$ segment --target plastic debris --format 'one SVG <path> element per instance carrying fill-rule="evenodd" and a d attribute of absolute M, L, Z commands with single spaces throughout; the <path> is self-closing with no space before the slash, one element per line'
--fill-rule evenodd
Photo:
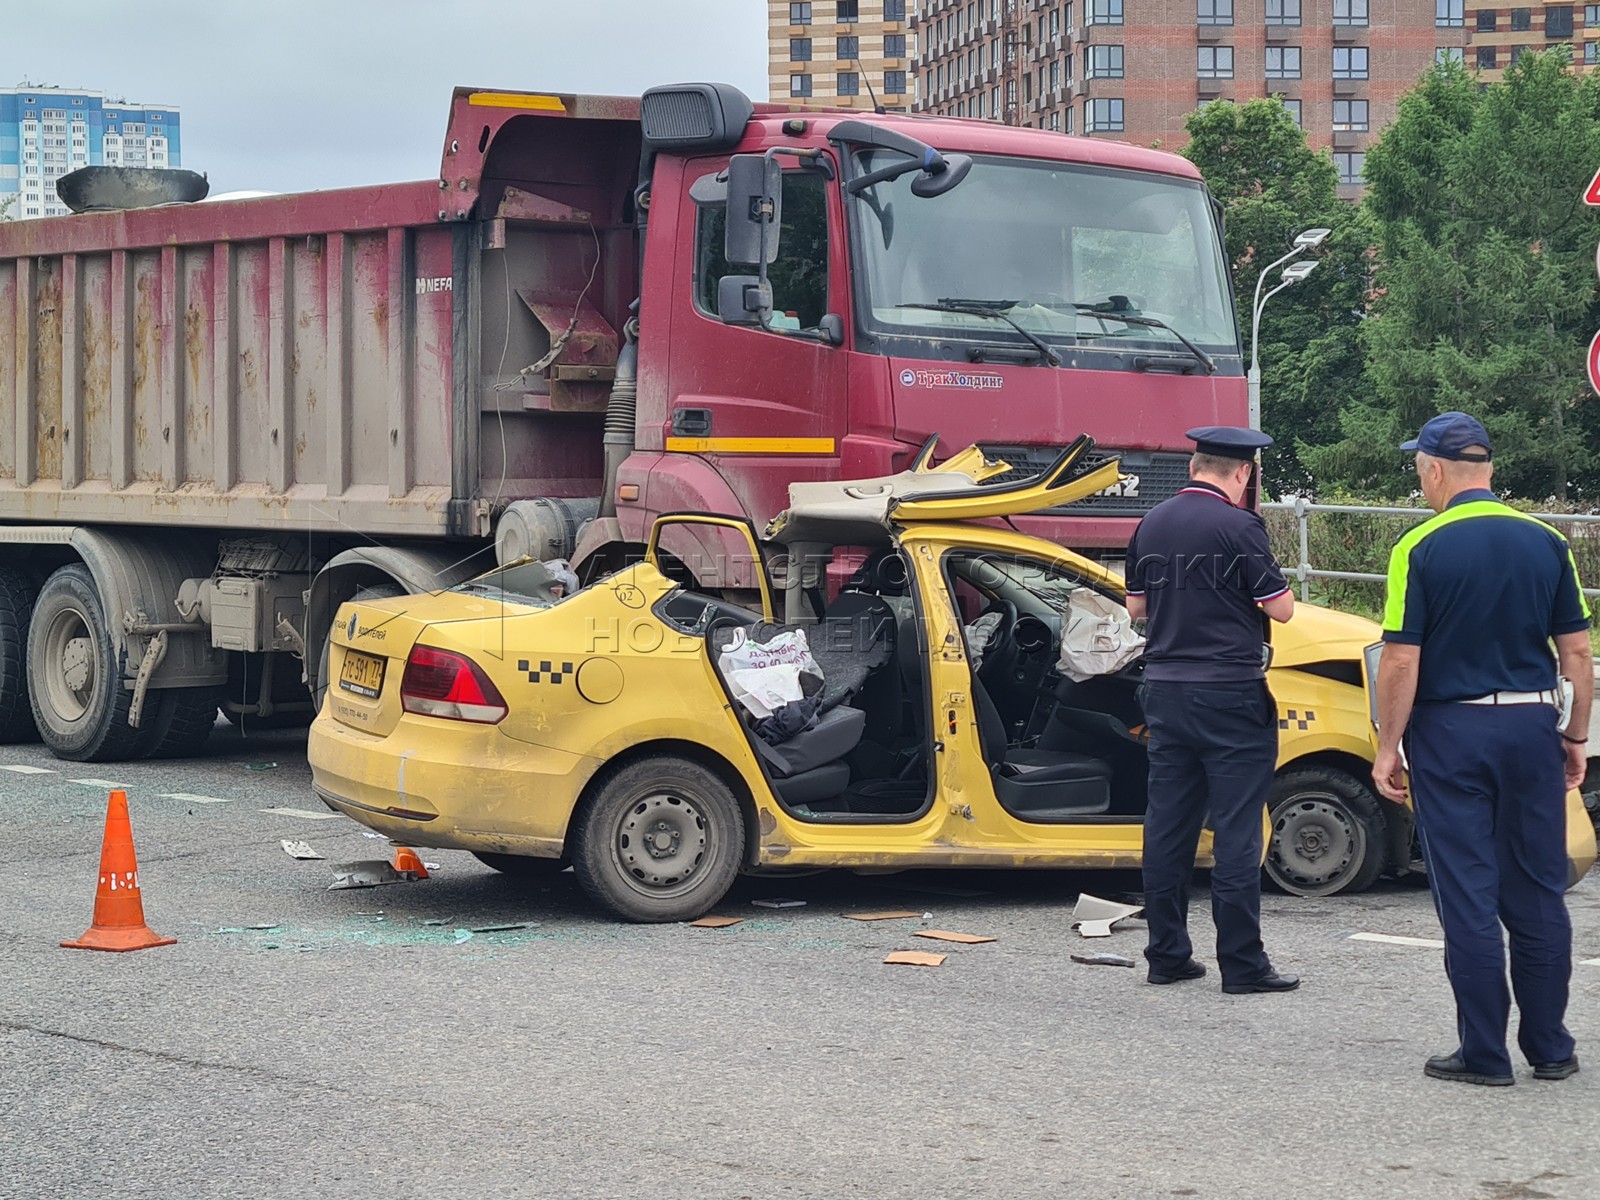
<path fill-rule="evenodd" d="M 808 903 L 804 900 L 781 898 L 764 899 L 751 900 L 752 906 L 774 909 L 783 909 L 803 907 Z"/>
<path fill-rule="evenodd" d="M 260 924 L 255 924 L 245 927 L 249 930 L 254 931 L 269 931 L 278 929 L 280 927 L 278 923 L 262 923 Z"/>
<path fill-rule="evenodd" d="M 455 944 L 461 944 L 472 939 L 474 935 L 473 931 L 466 929 L 458 929 L 454 931 L 454 938 Z"/>
<path fill-rule="evenodd" d="M 939 930 L 917 931 L 914 935 L 918 937 L 964 944 L 982 944 L 995 942 L 997 938 L 989 936 L 976 935 L 958 932 Z"/>
<path fill-rule="evenodd" d="M 369 839 L 384 840 L 389 840 L 385 835 L 375 832 L 362 830 L 362 836 Z"/>
<path fill-rule="evenodd" d="M 925 914 L 912 910 L 885 910 L 864 913 L 850 914 L 844 914 L 847 919 L 866 922 L 874 921 L 923 917 Z"/>
<path fill-rule="evenodd" d="M 1109 937 L 1116 922 L 1133 916 L 1142 911 L 1143 906 L 1123 904 L 1084 893 L 1079 896 L 1072 915 L 1072 923 L 1084 938 Z"/>
<path fill-rule="evenodd" d="M 407 877 L 396 870 L 389 862 L 382 860 L 373 860 L 334 865 L 333 869 L 335 877 L 327 890 L 372 887 L 408 881 Z"/>
<path fill-rule="evenodd" d="M 1093 954 L 1074 953 L 1070 955 L 1071 961 L 1086 965 L 1100 965 L 1132 968 L 1136 966 L 1135 960 L 1130 957 L 1113 953 L 1102 952 Z"/>
<path fill-rule="evenodd" d="M 440 869 L 440 864 L 436 862 L 428 862 L 424 861 L 423 865 L 425 869 L 431 871 Z"/>
<path fill-rule="evenodd" d="M 742 923 L 743 918 L 724 916 L 706 916 L 689 923 L 691 927 L 717 929 L 730 927 Z"/>
<path fill-rule="evenodd" d="M 298 841 L 284 838 L 281 842 L 283 850 L 293 858 L 301 860 L 320 860 L 325 857 L 317 852 L 304 841 Z"/>
<path fill-rule="evenodd" d="M 882 961 L 886 964 L 907 965 L 934 967 L 940 966 L 948 959 L 946 954 L 906 950 L 898 950 L 892 952 Z"/>

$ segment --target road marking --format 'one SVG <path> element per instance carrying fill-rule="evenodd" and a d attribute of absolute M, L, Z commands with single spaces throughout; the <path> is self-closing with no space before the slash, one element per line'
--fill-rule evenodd
<path fill-rule="evenodd" d="M 228 798 L 220 798 L 188 793 L 169 793 L 167 794 L 158 794 L 158 798 L 171 799 L 186 803 L 206 804 L 227 803 L 233 802 Z"/>
<path fill-rule="evenodd" d="M 119 782 L 95 778 L 68 779 L 68 782 L 82 786 L 103 790 L 125 790 L 126 785 Z"/>
<path fill-rule="evenodd" d="M 338 819 L 342 814 L 326 812 L 321 813 L 290 807 L 272 807 L 259 810 L 265 813 L 317 820 Z"/>
<path fill-rule="evenodd" d="M 1581 961 L 1579 965 L 1600 966 L 1600 957 Z"/>
<path fill-rule="evenodd" d="M 17 764 L 13 765 L 0 765 L 0 770 L 25 775 L 35 775 L 51 773 L 59 773 L 54 769 L 44 768 L 27 765 Z"/>
<path fill-rule="evenodd" d="M 1350 935 L 1350 940 L 1354 940 L 1408 946 L 1439 949 L 1444 947 L 1444 942 L 1440 940 L 1409 937 L 1361 932 Z"/>

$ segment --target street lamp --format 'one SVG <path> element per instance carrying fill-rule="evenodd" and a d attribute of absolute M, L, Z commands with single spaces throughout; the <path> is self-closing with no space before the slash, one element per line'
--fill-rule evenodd
<path fill-rule="evenodd" d="M 1259 326 L 1262 312 L 1267 301 L 1279 292 L 1305 279 L 1317 265 L 1316 260 L 1307 260 L 1293 263 L 1284 270 L 1276 287 L 1263 297 L 1262 288 L 1267 277 L 1275 268 L 1321 245 L 1332 232 L 1327 228 L 1314 228 L 1303 231 L 1295 237 L 1290 251 L 1267 266 L 1258 277 L 1252 308 L 1252 352 L 1248 378 L 1250 428 L 1259 430 L 1261 426 L 1259 344 Z"/>

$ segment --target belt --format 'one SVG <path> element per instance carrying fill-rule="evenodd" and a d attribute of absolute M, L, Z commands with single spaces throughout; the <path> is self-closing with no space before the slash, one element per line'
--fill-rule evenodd
<path fill-rule="evenodd" d="M 1502 691 L 1475 698 L 1459 701 L 1459 703 L 1477 705 L 1516 705 L 1543 704 L 1559 707 L 1561 703 L 1561 697 L 1556 689 L 1531 692 L 1520 692 Z"/>

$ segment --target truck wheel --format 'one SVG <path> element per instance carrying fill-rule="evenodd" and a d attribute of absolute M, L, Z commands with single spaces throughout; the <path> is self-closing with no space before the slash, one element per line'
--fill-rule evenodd
<path fill-rule="evenodd" d="M 1299 896 L 1326 896 L 1363 891 L 1370 887 L 1385 867 L 1387 841 L 1385 820 L 1378 800 L 1363 783 L 1344 771 L 1322 767 L 1309 767 L 1283 772 L 1274 782 L 1270 800 L 1271 836 L 1265 871 L 1269 881 L 1282 891 Z"/>
<path fill-rule="evenodd" d="M 324 632 L 314 671 L 309 676 L 315 711 L 319 713 L 330 682 L 328 677 L 330 669 L 332 626 Z M 404 594 L 398 585 L 390 583 L 368 585 L 357 590 L 346 602 L 361 602 L 399 597 Z"/>
<path fill-rule="evenodd" d="M 219 693 L 212 687 L 171 689 L 149 692 L 140 731 L 146 756 L 154 758 L 177 758 L 194 756 L 203 750 L 216 724 Z"/>
<path fill-rule="evenodd" d="M 132 692 L 124 686 L 123 657 L 113 645 L 104 609 L 92 576 L 84 566 L 73 564 L 54 571 L 41 589 L 31 617 L 27 648 L 30 704 L 41 738 L 56 757 L 72 761 L 117 761 L 139 757 L 143 732 L 127 724 Z"/>
<path fill-rule="evenodd" d="M 571 857 L 578 884 L 589 898 L 625 920 L 656 923 L 686 920 L 703 915 L 724 896 L 740 869 L 744 845 L 744 821 L 737 798 L 720 778 L 702 765 L 675 756 L 655 755 L 629 763 L 602 776 L 576 821 Z"/>
<path fill-rule="evenodd" d="M 36 590 L 25 576 L 9 568 L 0 568 L 0 744 L 38 741 L 38 734 L 28 697 L 26 644 L 30 618 L 34 606 Z"/>
<path fill-rule="evenodd" d="M 530 882 L 546 880 L 563 872 L 570 864 L 566 858 L 555 859 L 544 857 L 488 852 L 472 852 L 473 856 L 485 865 L 516 880 Z"/>

